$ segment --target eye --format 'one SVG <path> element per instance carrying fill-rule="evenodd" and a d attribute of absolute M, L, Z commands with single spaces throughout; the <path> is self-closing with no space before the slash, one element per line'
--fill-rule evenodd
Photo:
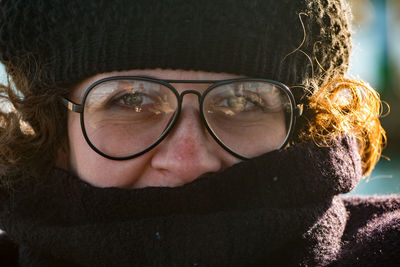
<path fill-rule="evenodd" d="M 220 103 L 221 107 L 226 102 L 228 106 L 236 111 L 241 111 L 254 107 L 254 103 L 253 103 L 243 96 L 230 96 L 230 97 Z"/>
<path fill-rule="evenodd" d="M 132 106 L 137 106 L 142 104 L 144 99 L 143 95 L 142 95 L 138 93 L 129 93 L 131 94 L 126 94 L 121 97 L 118 99 L 118 103 L 125 105 Z"/>
<path fill-rule="evenodd" d="M 145 94 L 139 92 L 136 92 L 132 93 L 127 93 L 117 98 L 114 102 L 116 104 L 123 107 L 134 108 L 138 109 L 137 108 L 141 106 L 154 104 L 154 103 L 153 99 Z"/>
<path fill-rule="evenodd" d="M 235 113 L 250 111 L 252 111 L 258 108 L 262 108 L 263 102 L 259 95 L 252 92 L 243 92 L 240 94 L 232 94 L 230 93 L 226 95 L 221 95 L 217 97 L 214 101 L 214 105 L 219 108 L 228 109 Z"/>
<path fill-rule="evenodd" d="M 214 108 L 207 112 L 213 112 L 211 110 L 223 112 L 224 114 L 232 116 L 247 113 L 248 115 L 260 112 L 265 113 L 279 112 L 282 108 L 282 104 L 279 93 L 278 94 L 267 92 L 269 93 L 262 93 L 251 91 L 245 91 L 240 92 L 240 94 L 232 94 L 231 92 L 228 94 L 223 94 L 215 97 L 213 104 Z"/>

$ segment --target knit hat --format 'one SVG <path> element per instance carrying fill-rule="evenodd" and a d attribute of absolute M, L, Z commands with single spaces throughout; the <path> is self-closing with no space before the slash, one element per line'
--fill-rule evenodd
<path fill-rule="evenodd" d="M 338 73 L 344 73 L 347 69 L 350 46 L 350 33 L 348 28 L 350 11 L 344 0 L 155 0 L 39 0 L 35 1 L 19 0 L 1 0 L 0 5 L 0 60 L 18 68 L 30 78 L 34 91 L 41 92 L 41 84 L 55 84 L 61 86 L 68 86 L 94 74 L 120 70 L 154 68 L 196 70 L 215 72 L 223 72 L 277 80 L 290 86 L 301 84 L 307 77 L 321 77 L 333 70 Z"/>

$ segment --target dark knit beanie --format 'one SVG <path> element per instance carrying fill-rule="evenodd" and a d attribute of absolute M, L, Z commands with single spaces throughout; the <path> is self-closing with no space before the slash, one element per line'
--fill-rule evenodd
<path fill-rule="evenodd" d="M 46 83 L 61 86 L 68 86 L 94 74 L 118 70 L 156 68 L 171 69 L 200 70 L 214 72 L 224 72 L 278 80 L 290 86 L 302 84 L 306 78 L 315 77 L 321 82 L 334 74 L 343 74 L 347 69 L 350 46 L 350 33 L 348 28 L 350 12 L 345 0 L 158 0 L 38 0 L 34 1 L 22 0 L 2 0 L 0 14 L 0 59 L 18 69 L 30 79 L 34 91 L 40 93 Z"/>

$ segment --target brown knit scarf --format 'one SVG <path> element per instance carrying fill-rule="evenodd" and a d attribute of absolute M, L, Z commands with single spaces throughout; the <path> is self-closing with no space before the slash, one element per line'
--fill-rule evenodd
<path fill-rule="evenodd" d="M 221 172 L 201 177 L 190 183 L 176 188 L 153 187 L 129 190 L 114 188 L 96 188 L 59 169 L 41 183 L 32 183 L 15 192 L 1 192 L 0 226 L 20 247 L 20 265 L 25 266 L 254 266 L 272 264 L 289 265 L 325 265 L 335 258 L 338 252 L 347 217 L 344 205 L 337 195 L 351 190 L 361 178 L 361 165 L 355 139 L 350 137 L 339 138 L 331 147 L 318 147 L 311 143 L 300 144 L 281 150 L 271 152 L 257 158 L 239 163 Z"/>

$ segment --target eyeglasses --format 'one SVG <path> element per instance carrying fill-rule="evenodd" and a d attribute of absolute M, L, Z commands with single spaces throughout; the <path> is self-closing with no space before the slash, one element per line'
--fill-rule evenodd
<path fill-rule="evenodd" d="M 238 158 L 247 159 L 286 146 L 292 133 L 296 118 L 302 114 L 302 105 L 296 105 L 293 95 L 287 86 L 279 82 L 263 79 L 254 79 L 248 78 L 224 80 L 162 80 L 143 77 L 129 76 L 115 76 L 102 79 L 89 86 L 84 93 L 81 104 L 77 104 L 65 98 L 61 99 L 64 105 L 71 111 L 80 113 L 81 126 L 84 137 L 91 148 L 99 154 L 109 159 L 116 160 L 126 160 L 142 155 L 155 147 L 167 136 L 178 120 L 181 110 L 183 97 L 188 94 L 194 94 L 198 96 L 200 117 L 202 122 L 209 133 L 221 147 Z M 199 84 L 212 84 L 202 93 L 195 90 L 186 90 L 179 94 L 177 90 L 171 85 L 176 83 Z"/>

